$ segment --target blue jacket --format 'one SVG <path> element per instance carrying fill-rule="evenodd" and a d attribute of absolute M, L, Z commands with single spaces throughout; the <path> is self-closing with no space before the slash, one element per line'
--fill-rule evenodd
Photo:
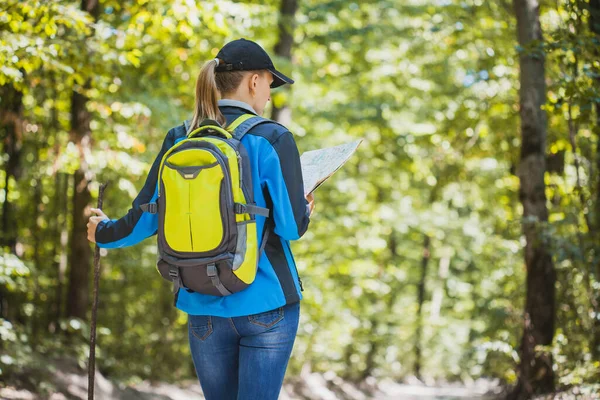
<path fill-rule="evenodd" d="M 250 159 L 255 202 L 258 206 L 270 208 L 272 217 L 256 216 L 258 237 L 262 239 L 265 227 L 270 230 L 265 249 L 260 258 L 255 281 L 246 289 L 225 297 L 214 296 L 180 290 L 176 302 L 176 307 L 192 315 L 208 315 L 230 317 L 254 314 L 274 309 L 301 300 L 303 290 L 289 242 L 298 239 L 305 233 L 309 224 L 309 208 L 304 195 L 299 153 L 293 135 L 281 125 L 273 123 L 263 123 L 251 129 L 242 140 Z M 178 141 L 186 136 L 183 124 L 169 130 L 160 151 L 149 172 L 142 190 L 134 200 L 127 214 L 120 218 L 101 221 L 96 228 L 96 242 L 100 248 L 117 248 L 135 245 L 144 239 L 157 234 L 158 224 L 158 215 L 141 211 L 140 205 L 157 200 L 157 184 L 159 164 L 165 152 Z M 219 100 L 219 107 L 229 124 L 242 114 L 255 112 L 247 103 L 231 100 Z"/>

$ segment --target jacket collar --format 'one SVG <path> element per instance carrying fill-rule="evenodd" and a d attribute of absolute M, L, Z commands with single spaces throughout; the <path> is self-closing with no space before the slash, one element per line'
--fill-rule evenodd
<path fill-rule="evenodd" d="M 220 99 L 222 100 L 218 100 L 218 106 L 221 107 L 235 107 L 243 109 L 253 114 L 258 115 L 256 111 L 248 104 L 244 102 L 238 100 L 228 99 Z"/>

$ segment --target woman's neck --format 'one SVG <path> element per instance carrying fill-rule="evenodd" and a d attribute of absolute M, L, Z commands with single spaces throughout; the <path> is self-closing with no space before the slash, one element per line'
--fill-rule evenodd
<path fill-rule="evenodd" d="M 249 102 L 242 99 L 238 97 L 230 96 L 226 96 L 221 99 L 221 101 L 238 101 L 242 103 L 246 106 L 256 114 L 258 114 L 256 111 L 256 110 Z M 233 104 L 228 104 L 231 105 Z"/>
<path fill-rule="evenodd" d="M 251 106 L 252 108 L 252 99 L 250 95 L 246 95 L 241 93 L 234 93 L 232 94 L 228 94 L 222 97 L 223 100 L 234 100 L 243 102 Z"/>

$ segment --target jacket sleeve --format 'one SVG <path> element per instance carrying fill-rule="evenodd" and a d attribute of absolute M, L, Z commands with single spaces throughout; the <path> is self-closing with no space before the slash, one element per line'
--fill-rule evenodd
<path fill-rule="evenodd" d="M 265 154 L 260 161 L 261 182 L 265 183 L 272 201 L 272 208 L 271 212 L 274 222 L 274 233 L 287 240 L 296 240 L 303 236 L 307 229 L 310 221 L 308 203 L 304 195 L 303 180 L 299 153 L 293 135 L 289 132 L 285 132 L 266 148 Z"/>
<path fill-rule="evenodd" d="M 164 140 L 160 151 L 153 163 L 143 187 L 140 192 L 134 200 L 132 206 L 124 216 L 118 219 L 103 220 L 98 223 L 95 236 L 97 245 L 101 248 L 120 248 L 134 245 L 140 242 L 146 238 L 156 234 L 158 225 L 158 214 L 152 214 L 147 212 L 143 212 L 140 207 L 143 204 L 156 201 L 158 193 L 157 181 L 159 165 L 164 154 L 172 145 L 173 141 L 173 130 L 169 130 Z"/>

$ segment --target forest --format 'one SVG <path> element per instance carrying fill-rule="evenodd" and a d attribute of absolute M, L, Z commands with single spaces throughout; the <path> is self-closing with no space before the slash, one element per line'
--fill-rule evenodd
<path fill-rule="evenodd" d="M 192 116 L 197 74 L 227 41 L 249 38 L 264 47 L 280 70 L 296 82 L 273 90 L 264 116 L 283 123 L 293 133 L 300 153 L 362 139 L 362 144 L 347 164 L 315 192 L 315 209 L 307 234 L 292 244 L 304 290 L 298 334 L 286 374 L 285 399 L 309 399 L 600 398 L 600 0 L 264 0 L 152 0 L 0 0 L 0 228 L 0 399 L 86 399 L 95 244 L 88 242 L 86 224 L 97 204 L 100 185 L 107 182 L 102 209 L 111 218 L 121 218 L 132 206 L 168 130 Z M 187 315 L 173 307 L 171 287 L 156 271 L 156 236 L 131 247 L 99 250 L 101 267 L 95 367 L 105 383 L 121 389 L 111 398 L 136 399 L 133 390 L 160 384 L 171 389 L 197 383 L 188 343 Z M 440 395 L 383 395 L 385 386 L 447 389 Z M 460 390 L 484 386 L 482 393 L 458 395 Z M 56 376 L 73 370 L 67 381 Z"/>

